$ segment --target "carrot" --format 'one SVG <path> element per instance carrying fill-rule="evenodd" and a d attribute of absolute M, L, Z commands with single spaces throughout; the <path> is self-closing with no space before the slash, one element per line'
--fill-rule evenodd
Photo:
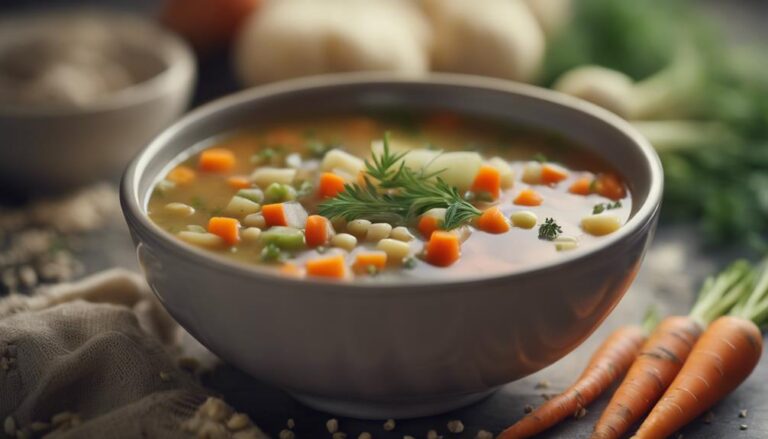
<path fill-rule="evenodd" d="M 307 274 L 312 276 L 333 278 L 340 279 L 346 277 L 346 268 L 343 255 L 332 256 L 319 258 L 307 261 L 306 266 Z"/>
<path fill-rule="evenodd" d="M 332 227 L 328 219 L 320 215 L 310 215 L 307 219 L 305 229 L 305 236 L 306 244 L 310 247 L 315 247 L 325 245 L 330 240 L 332 232 Z"/>
<path fill-rule="evenodd" d="M 318 190 L 318 196 L 322 198 L 327 198 L 334 197 L 345 189 L 345 182 L 343 178 L 336 174 L 328 172 L 321 173 Z"/>
<path fill-rule="evenodd" d="M 611 174 L 600 174 L 595 181 L 595 192 L 607 198 L 614 200 L 618 200 L 623 199 L 626 195 L 626 189 L 618 176 Z"/>
<path fill-rule="evenodd" d="M 739 261 L 731 266 L 716 278 L 708 279 L 702 287 L 697 302 L 688 316 L 674 316 L 664 319 L 648 339 L 624 380 L 618 388 L 598 421 L 591 437 L 595 439 L 618 439 L 636 422 L 649 411 L 676 377 L 706 325 L 732 307 L 744 293 L 750 282 L 750 265 L 743 261 Z"/>
<path fill-rule="evenodd" d="M 236 160 L 233 152 L 226 148 L 211 148 L 202 152 L 199 159 L 198 166 L 202 171 L 223 173 L 228 172 L 235 166 Z"/>
<path fill-rule="evenodd" d="M 261 212 L 267 226 L 288 226 L 288 221 L 283 203 L 276 203 L 274 204 L 269 204 L 262 206 L 262 210 Z"/>
<path fill-rule="evenodd" d="M 500 195 L 501 189 L 501 177 L 498 169 L 489 165 L 482 165 L 475 177 L 474 181 L 471 187 L 471 190 L 476 193 L 486 193 L 490 195 L 496 200 Z"/>
<path fill-rule="evenodd" d="M 592 187 L 594 178 L 590 176 L 586 176 L 580 178 L 573 182 L 569 188 L 569 192 L 574 194 L 586 196 L 592 194 Z"/>
<path fill-rule="evenodd" d="M 182 185 L 191 183 L 196 177 L 195 171 L 187 166 L 179 165 L 168 173 L 166 179 L 176 184 Z"/>
<path fill-rule="evenodd" d="M 245 189 L 251 187 L 251 182 L 247 177 L 243 176 L 232 176 L 227 179 L 227 184 L 234 189 Z"/>
<path fill-rule="evenodd" d="M 542 204 L 543 200 L 541 196 L 536 192 L 532 189 L 528 188 L 522 190 L 514 200 L 514 204 L 518 205 L 531 206 L 538 206 Z"/>
<path fill-rule="evenodd" d="M 372 268 L 378 271 L 382 270 L 386 267 L 387 261 L 387 254 L 382 251 L 374 251 L 370 252 L 362 252 L 357 254 L 353 267 L 355 271 L 364 273 Z"/>
<path fill-rule="evenodd" d="M 429 239 L 434 231 L 439 230 L 442 226 L 442 221 L 434 216 L 428 215 L 422 215 L 417 226 L 417 228 L 420 233 L 424 238 Z"/>
<path fill-rule="evenodd" d="M 510 227 L 510 223 L 498 207 L 492 207 L 487 209 L 477 218 L 476 223 L 477 228 L 488 233 L 499 234 L 509 231 Z"/>
<path fill-rule="evenodd" d="M 460 255 L 460 245 L 459 236 L 453 233 L 437 230 L 432 233 L 425 247 L 426 253 L 425 258 L 427 262 L 435 266 L 446 267 L 451 265 L 459 259 Z"/>
<path fill-rule="evenodd" d="M 289 277 L 301 277 L 302 273 L 302 269 L 295 264 L 291 262 L 286 262 L 280 267 L 279 271 L 280 273 Z"/>
<path fill-rule="evenodd" d="M 551 185 L 556 184 L 568 177 L 568 173 L 566 171 L 559 167 L 548 164 L 544 164 L 541 169 L 541 183 Z"/>
<path fill-rule="evenodd" d="M 631 325 L 619 328 L 609 336 L 592 356 L 587 366 L 575 383 L 561 394 L 552 398 L 522 419 L 502 432 L 497 439 L 515 439 L 531 437 L 548 429 L 564 419 L 572 415 L 592 402 L 626 372 L 636 357 L 646 337 L 644 329 L 638 326 Z"/>
<path fill-rule="evenodd" d="M 768 262 L 764 262 L 761 267 L 759 279 L 754 288 L 733 309 L 729 315 L 717 318 L 705 331 L 695 345 L 680 371 L 659 401 L 642 424 L 634 437 L 638 439 L 655 439 L 669 436 L 706 411 L 741 384 L 750 374 L 759 361 L 762 353 L 762 335 L 758 326 L 768 322 Z"/>
<path fill-rule="evenodd" d="M 222 238 L 227 245 L 235 245 L 240 241 L 239 230 L 240 225 L 239 221 L 233 218 L 223 217 L 213 217 L 209 219 L 208 227 L 208 231 Z"/>

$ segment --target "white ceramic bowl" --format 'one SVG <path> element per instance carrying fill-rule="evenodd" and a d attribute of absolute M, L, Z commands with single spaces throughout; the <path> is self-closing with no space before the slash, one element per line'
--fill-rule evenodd
<path fill-rule="evenodd" d="M 476 401 L 500 386 L 534 372 L 558 360 L 581 343 L 613 309 L 633 280 L 655 228 L 662 190 L 662 169 L 654 150 L 622 120 L 595 106 L 538 88 L 496 80 L 441 74 L 422 80 L 408 80 L 373 74 L 347 74 L 290 81 L 245 91 L 198 109 L 164 132 L 134 161 L 125 174 L 121 194 L 124 213 L 138 248 L 138 256 L 150 284 L 168 310 L 192 334 L 219 356 L 258 378 L 286 389 L 306 404 L 333 413 L 365 418 L 412 417 L 442 412 Z M 560 133 L 602 156 L 626 177 L 633 196 L 632 216 L 626 225 L 593 248 L 572 251 L 557 261 L 534 265 L 523 271 L 503 276 L 478 277 L 458 282 L 426 281 L 385 285 L 369 285 L 283 278 L 190 247 L 154 225 L 145 214 L 152 186 L 174 158 L 198 140 L 251 123 L 300 115 L 356 110 L 378 106 L 449 110 L 524 124 Z"/>
<path fill-rule="evenodd" d="M 40 35 L 60 26 L 62 20 L 77 20 L 83 17 L 107 26 L 111 37 L 130 50 L 125 62 L 131 63 L 131 68 L 150 71 L 148 79 L 117 91 L 82 106 L 63 104 L 38 104 L 23 105 L 0 102 L 0 187 L 20 192 L 43 192 L 60 191 L 103 178 L 115 177 L 148 141 L 177 118 L 187 107 L 195 75 L 194 59 L 190 49 L 180 39 L 146 20 L 128 15 L 95 11 L 66 10 L 57 12 L 24 14 L 4 17 L 0 22 L 0 54 L 36 40 Z"/>

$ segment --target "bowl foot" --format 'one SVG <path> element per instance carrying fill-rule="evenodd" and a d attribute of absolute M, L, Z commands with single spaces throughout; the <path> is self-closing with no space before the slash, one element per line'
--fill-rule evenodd
<path fill-rule="evenodd" d="M 487 391 L 452 397 L 408 400 L 388 402 L 376 402 L 328 398 L 312 396 L 298 393 L 290 393 L 294 398 L 301 403 L 311 408 L 331 414 L 346 417 L 371 420 L 400 419 L 407 419 L 434 415 L 443 413 L 475 403 L 493 394 L 499 388 L 497 387 Z"/>

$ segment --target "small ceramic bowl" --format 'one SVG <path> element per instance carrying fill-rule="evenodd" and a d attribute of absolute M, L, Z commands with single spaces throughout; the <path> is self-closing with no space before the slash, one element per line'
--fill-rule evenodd
<path fill-rule="evenodd" d="M 423 80 L 398 79 L 377 74 L 346 74 L 290 81 L 245 91 L 199 108 L 156 138 L 127 169 L 121 188 L 123 211 L 138 248 L 139 259 L 149 282 L 166 308 L 187 330 L 219 356 L 261 380 L 283 388 L 308 405 L 331 413 L 366 418 L 407 418 L 443 412 L 478 400 L 502 385 L 532 373 L 560 359 L 586 339 L 615 306 L 634 279 L 656 225 L 662 190 L 662 171 L 658 157 L 648 143 L 619 118 L 592 105 L 539 88 L 497 80 L 451 75 L 435 75 Z M 633 194 L 632 214 L 627 224 L 593 248 L 574 250 L 555 262 L 534 265 L 522 272 L 457 281 L 414 282 L 377 285 L 282 278 L 190 247 L 153 224 L 145 213 L 153 185 L 176 156 L 202 139 L 249 124 L 301 115 L 356 111 L 373 107 L 450 110 L 469 115 L 489 117 L 554 131 L 600 155 L 624 175 Z"/>
<path fill-rule="evenodd" d="M 85 30 L 78 22 L 104 31 L 108 40 L 103 44 L 113 44 L 124 49 L 120 62 L 140 78 L 139 82 L 116 90 L 81 105 L 43 101 L 27 104 L 0 99 L 0 187 L 18 192 L 44 192 L 61 191 L 103 178 L 116 177 L 147 142 L 176 119 L 187 107 L 195 75 L 193 52 L 180 39 L 146 20 L 133 16 L 109 12 L 68 10 L 66 11 L 33 13 L 4 17 L 0 22 L 0 57 L 13 53 L 22 54 L 31 50 L 54 29 L 60 31 L 64 23 L 71 26 L 57 37 L 58 42 Z"/>

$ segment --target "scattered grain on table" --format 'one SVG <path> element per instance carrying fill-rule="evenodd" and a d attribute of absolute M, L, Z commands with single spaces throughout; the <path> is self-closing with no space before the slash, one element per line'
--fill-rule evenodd
<path fill-rule="evenodd" d="M 461 433 L 464 431 L 464 425 L 461 420 L 451 420 L 446 424 L 446 428 L 447 428 L 449 432 L 456 434 Z"/>
<path fill-rule="evenodd" d="M 391 431 L 395 429 L 396 425 L 396 421 L 393 419 L 387 419 L 383 425 L 383 429 L 386 431 Z"/>

